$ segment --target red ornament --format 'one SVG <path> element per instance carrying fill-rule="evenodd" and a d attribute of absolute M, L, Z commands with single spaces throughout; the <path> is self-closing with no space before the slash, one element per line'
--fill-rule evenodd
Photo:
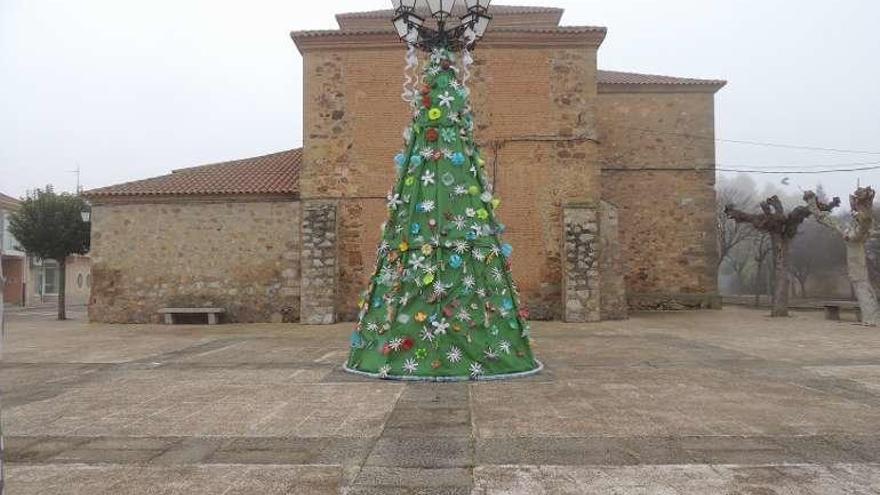
<path fill-rule="evenodd" d="M 436 128 L 429 128 L 426 132 L 426 140 L 429 142 L 436 142 L 439 138 L 439 133 Z"/>
<path fill-rule="evenodd" d="M 519 309 L 518 314 L 520 318 L 524 319 L 528 319 L 530 314 L 528 308 L 524 307 L 523 307 Z"/>
<path fill-rule="evenodd" d="M 387 343 L 382 347 L 381 352 L 384 356 L 387 356 L 391 354 L 392 350 L 392 349 Z"/>
<path fill-rule="evenodd" d="M 428 85 L 423 85 L 421 89 L 421 94 L 424 95 L 429 95 L 431 91 L 431 87 Z"/>
<path fill-rule="evenodd" d="M 406 351 L 408 351 L 412 349 L 414 345 L 414 341 L 409 337 L 405 337 L 402 343 L 402 348 Z"/>
<path fill-rule="evenodd" d="M 424 107 L 427 108 L 431 108 L 432 106 L 432 101 L 431 96 L 427 95 L 423 97 L 422 102 Z"/>

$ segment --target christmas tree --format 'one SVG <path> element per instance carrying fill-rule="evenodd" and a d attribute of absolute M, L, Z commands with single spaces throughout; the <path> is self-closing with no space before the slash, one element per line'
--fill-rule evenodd
<path fill-rule="evenodd" d="M 474 124 L 466 87 L 459 78 L 453 52 L 447 49 L 435 49 L 428 60 L 413 103 L 414 120 L 404 133 L 404 150 L 394 158 L 398 180 L 388 196 L 389 219 L 383 227 L 376 269 L 360 302 L 359 324 L 351 337 L 351 351 L 346 370 L 379 378 L 423 380 L 491 379 L 526 375 L 540 371 L 541 365 L 531 353 L 527 310 L 522 307 L 510 271 L 511 246 L 499 238 L 505 227 L 496 220 L 495 211 L 500 205 L 484 175 L 485 161 L 473 138 Z"/>

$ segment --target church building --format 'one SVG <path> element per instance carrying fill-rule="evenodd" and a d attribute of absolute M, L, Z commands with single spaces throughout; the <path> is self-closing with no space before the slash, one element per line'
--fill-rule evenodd
<path fill-rule="evenodd" d="M 477 136 L 485 155 L 485 169 L 502 204 L 497 214 L 507 228 L 504 239 L 513 246 L 512 269 L 532 318 L 578 322 L 623 318 L 630 309 L 716 307 L 721 303 L 716 290 L 714 96 L 726 82 L 599 70 L 596 57 L 606 34 L 605 27 L 561 26 L 562 8 L 494 6 L 492 25 L 475 52 L 470 81 Z M 412 115 L 400 95 L 405 49 L 390 26 L 391 10 L 337 15 L 338 30 L 292 32 L 291 37 L 302 56 L 304 79 L 303 147 L 259 157 L 176 170 L 163 176 L 86 191 L 92 210 L 92 282 L 89 315 L 94 322 L 160 322 L 160 307 L 222 306 L 229 322 L 296 322 L 324 324 L 355 319 L 358 299 L 374 269 L 381 224 L 388 218 L 386 194 L 396 179 L 393 158 L 402 147 L 402 132 Z"/>

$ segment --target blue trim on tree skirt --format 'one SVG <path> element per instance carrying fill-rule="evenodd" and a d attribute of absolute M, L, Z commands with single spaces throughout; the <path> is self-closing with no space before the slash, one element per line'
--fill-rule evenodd
<path fill-rule="evenodd" d="M 354 369 L 348 367 L 347 363 L 343 365 L 343 369 L 347 372 L 356 375 L 371 378 L 392 381 L 409 381 L 432 382 L 452 382 L 475 381 L 495 381 L 520 378 L 528 377 L 536 374 L 542 371 L 544 367 L 543 363 L 539 360 L 535 360 L 538 365 L 535 369 L 522 372 L 490 375 L 481 375 L 474 378 L 469 375 L 465 376 L 424 376 L 404 375 L 400 376 L 394 375 L 381 376 L 377 373 L 371 373 Z"/>

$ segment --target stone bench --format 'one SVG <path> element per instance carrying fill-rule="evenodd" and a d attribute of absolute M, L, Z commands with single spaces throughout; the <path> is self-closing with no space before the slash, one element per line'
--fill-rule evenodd
<path fill-rule="evenodd" d="M 827 302 L 822 305 L 825 310 L 825 316 L 827 320 L 839 321 L 841 310 L 855 310 L 858 321 L 861 321 L 861 310 L 859 304 L 852 302 L 840 301 L 842 302 Z"/>
<path fill-rule="evenodd" d="M 177 315 L 206 314 L 207 316 L 208 325 L 216 325 L 220 315 L 226 312 L 223 308 L 162 308 L 157 312 L 164 315 L 164 322 L 169 325 L 174 324 L 174 315 L 179 314 Z"/>

